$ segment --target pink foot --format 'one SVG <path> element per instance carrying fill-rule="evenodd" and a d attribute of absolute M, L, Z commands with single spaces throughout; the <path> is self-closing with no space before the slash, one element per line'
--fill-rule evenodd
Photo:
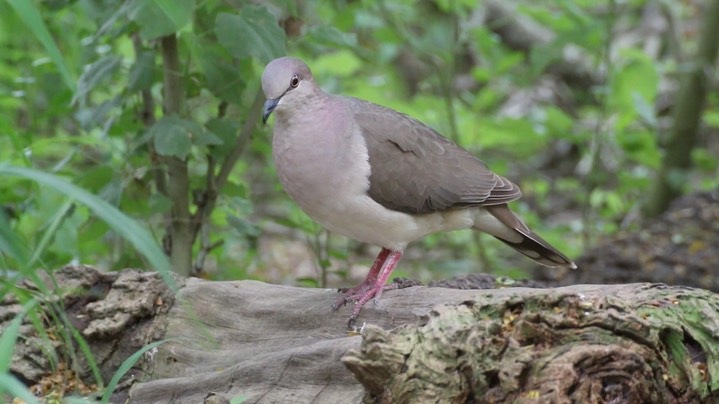
<path fill-rule="evenodd" d="M 392 251 L 387 249 L 383 249 L 378 256 L 369 272 L 367 277 L 364 282 L 353 288 L 344 291 L 342 295 L 335 303 L 332 307 L 335 310 L 351 301 L 355 302 L 348 324 L 349 328 L 353 329 L 357 318 L 361 309 L 368 301 L 374 297 L 375 302 L 379 301 L 383 291 L 397 288 L 393 285 L 386 286 L 386 283 L 401 257 L 402 251 Z"/>
<path fill-rule="evenodd" d="M 373 297 L 378 300 L 384 290 L 392 290 L 397 288 L 393 285 L 377 285 L 377 280 L 370 282 L 365 281 L 362 283 L 352 288 L 339 290 L 342 294 L 335 302 L 332 306 L 332 310 L 337 310 L 348 303 L 353 302 L 356 304 L 360 301 L 364 300 L 364 303 Z"/>

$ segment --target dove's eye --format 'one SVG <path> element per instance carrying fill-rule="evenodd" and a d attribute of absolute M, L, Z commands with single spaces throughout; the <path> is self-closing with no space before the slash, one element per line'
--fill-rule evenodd
<path fill-rule="evenodd" d="M 298 76 L 296 75 L 291 78 L 290 85 L 292 88 L 296 88 L 299 84 L 300 80 Z"/>

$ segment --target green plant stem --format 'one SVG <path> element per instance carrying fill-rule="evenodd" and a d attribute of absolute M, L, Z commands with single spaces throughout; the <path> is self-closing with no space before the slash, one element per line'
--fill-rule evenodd
<path fill-rule="evenodd" d="M 167 180 L 165 171 L 161 167 L 161 158 L 156 152 L 154 146 L 154 142 L 148 142 L 148 146 L 150 153 L 150 158 L 152 166 L 152 173 L 156 188 L 163 196 L 168 196 L 167 189 Z M 140 113 L 140 117 L 145 127 L 150 128 L 156 123 L 155 110 L 155 103 L 154 98 L 150 89 L 144 89 L 140 91 L 142 106 Z M 136 59 L 138 59 L 142 53 L 143 48 L 139 33 L 135 33 L 132 37 L 133 47 Z"/>
<path fill-rule="evenodd" d="M 265 99 L 264 94 L 260 88 L 257 93 L 249 110 L 245 119 L 239 135 L 235 144 L 232 150 L 225 159 L 222 165 L 220 172 L 216 178 L 216 183 L 218 188 L 222 188 L 225 184 L 232 170 L 239 159 L 261 115 L 261 110 Z"/>
<path fill-rule="evenodd" d="M 192 263 L 192 248 L 194 241 L 193 233 L 191 227 L 189 179 L 188 161 L 174 157 L 165 157 L 168 175 L 167 194 L 174 203 L 170 212 L 169 233 L 170 259 L 174 272 L 186 276 L 191 273 Z M 161 38 L 161 45 L 163 64 L 164 82 L 163 107 L 165 115 L 180 115 L 184 105 L 184 89 L 179 61 L 176 36 L 174 34 Z"/>
<path fill-rule="evenodd" d="M 599 186 L 601 182 L 598 178 L 605 169 L 601 163 L 601 154 L 605 147 L 605 138 L 607 134 L 606 123 L 610 114 L 609 109 L 607 92 L 601 92 L 600 101 L 599 116 L 593 131 L 589 148 L 589 166 L 586 172 L 582 187 L 584 188 L 581 210 L 581 218 L 582 224 L 581 239 L 583 246 L 591 246 L 594 224 L 597 215 L 591 205 L 591 197 L 593 193 Z M 606 77 L 611 79 L 613 66 L 612 59 L 613 30 L 618 13 L 616 0 L 610 0 L 606 21 L 606 36 L 603 43 L 601 62 L 606 68 Z M 608 88 L 612 85 L 608 82 L 604 86 Z"/>
<path fill-rule="evenodd" d="M 198 210 L 192 215 L 192 229 L 193 239 L 196 238 L 204 222 L 213 210 L 216 204 L 219 190 L 221 190 L 227 182 L 230 174 L 232 170 L 241 156 L 251 135 L 257 124 L 261 113 L 261 109 L 265 99 L 262 90 L 259 88 L 252 105 L 248 111 L 242 127 L 235 143 L 231 151 L 225 158 L 218 174 L 214 177 L 214 161 L 209 156 L 207 161 L 212 161 L 212 170 L 207 173 L 205 194 L 202 202 L 198 206 Z M 220 112 L 222 115 L 222 108 Z"/>

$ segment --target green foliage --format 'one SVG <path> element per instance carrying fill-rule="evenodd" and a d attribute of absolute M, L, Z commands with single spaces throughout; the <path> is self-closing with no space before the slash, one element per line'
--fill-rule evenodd
<path fill-rule="evenodd" d="M 49 55 L 57 66 L 62 76 L 64 82 L 70 90 L 75 90 L 75 80 L 66 65 L 61 53 L 46 26 L 38 10 L 33 2 L 21 0 L 7 0 L 24 23 L 38 40 L 42 43 Z"/>
<path fill-rule="evenodd" d="M 651 185 L 652 175 L 660 164 L 666 119 L 656 107 L 662 86 L 680 70 L 679 56 L 669 51 L 651 55 L 641 43 L 617 40 L 622 31 L 640 24 L 646 2 L 551 0 L 519 4 L 510 15 L 543 29 L 529 49 L 509 43 L 498 26 L 478 22 L 484 2 L 440 1 L 287 2 L 261 3 L 178 0 L 96 0 L 46 2 L 9 0 L 0 3 L 0 152 L 0 268 L 8 273 L 0 295 L 22 293 L 13 284 L 23 278 L 37 279 L 37 268 L 53 269 L 74 260 L 112 270 L 131 266 L 159 270 L 170 283 L 168 259 L 158 245 L 172 246 L 178 206 L 187 205 L 185 226 L 198 274 L 215 279 L 266 277 L 261 244 L 270 220 L 304 239 L 317 258 L 318 279 L 296 279 L 303 284 L 324 285 L 331 270 L 345 276 L 355 247 L 328 235 L 285 198 L 270 163 L 270 129 L 258 125 L 261 105 L 260 74 L 267 61 L 287 53 L 304 58 L 326 91 L 368 99 L 416 117 L 480 156 L 489 166 L 519 183 L 526 197 L 513 206 L 539 234 L 574 257 L 595 238 L 617 230 Z M 515 277 L 523 275 L 523 266 L 504 259 L 506 247 L 468 232 L 428 237 L 416 246 L 441 252 L 443 259 L 422 261 L 417 267 L 439 269 L 431 274 L 439 277 L 477 270 L 477 262 Z M 705 145 L 693 151 L 694 171 L 670 173 L 672 180 L 694 189 L 714 189 L 719 182 L 715 152 Z M 712 130 L 719 128 L 718 97 L 711 95 L 703 123 Z M 11 376 L 0 374 L 0 386 L 24 398 Z M 169 191 L 178 172 L 187 176 L 178 196 Z M 82 349 L 83 341 L 70 331 L 64 338 Z M 415 276 L 408 261 L 395 275 Z M 572 219 L 546 224 L 560 211 Z M 664 10 L 678 18 L 685 4 Z M 34 312 L 35 329 L 43 326 Z M 179 166 L 172 176 L 170 161 Z M 171 59 L 180 65 L 168 68 Z"/>
<path fill-rule="evenodd" d="M 140 34 L 143 40 L 149 40 L 172 34 L 178 31 L 190 22 L 195 4 L 195 0 L 130 0 L 127 4 L 127 13 L 129 18 L 140 26 Z"/>
<path fill-rule="evenodd" d="M 72 184 L 52 175 L 35 170 L 4 164 L 0 164 L 0 176 L 16 176 L 35 181 L 43 186 L 55 189 L 89 208 L 95 215 L 103 220 L 129 243 L 145 256 L 153 269 L 161 274 L 169 286 L 176 288 L 173 280 L 170 275 L 171 269 L 166 257 L 148 231 L 137 223 L 103 200 Z M 29 268 L 26 261 L 18 261 L 19 269 Z"/>
<path fill-rule="evenodd" d="M 204 212 L 201 227 L 210 229 L 207 244 L 232 240 L 249 249 L 262 231 L 252 213 L 253 186 L 245 178 L 259 166 L 267 166 L 268 132 L 265 128 L 247 142 L 257 117 L 247 115 L 257 95 L 260 71 L 266 62 L 288 51 L 306 58 L 326 90 L 365 98 L 416 116 L 481 156 L 492 168 L 515 179 L 520 175 L 525 194 L 547 197 L 557 192 L 575 196 L 570 203 L 585 205 L 592 215 L 572 227 L 594 235 L 615 226 L 649 186 L 649 176 L 658 166 L 662 151 L 657 139 L 664 125 L 653 109 L 660 83 L 678 64 L 670 58 L 657 59 L 636 46 L 614 47 L 617 22 L 630 27 L 638 16 L 623 11 L 639 9 L 645 2 L 582 2 L 552 1 L 518 5 L 515 14 L 549 33 L 527 52 L 507 44 L 490 25 L 477 23 L 473 13 L 480 5 L 470 2 L 421 3 L 416 1 L 283 4 L 275 6 L 193 1 L 133 0 L 113 9 L 108 1 L 58 2 L 46 5 L 8 0 L 3 11 L 5 54 L 0 72 L 3 92 L 0 102 L 7 114 L 0 118 L 0 161 L 59 173 L 143 223 L 158 243 L 164 235 L 174 198 L 163 192 L 158 181 L 164 171 L 163 156 L 187 160 L 191 194 L 187 195 L 192 216 L 198 211 L 193 194 L 218 192 L 221 200 L 232 188 L 245 190 L 231 197 L 250 208 L 238 208 L 238 203 L 212 203 L 213 212 Z M 53 190 L 10 179 L 0 185 L 1 203 L 17 214 L 0 218 L 6 222 L 0 240 L 9 259 L 55 266 L 73 259 L 114 267 L 142 264 L 107 225 L 85 206 L 77 206 Z M 589 70 L 604 72 L 605 81 L 570 90 L 570 108 L 539 100 L 516 112 L 506 112 L 513 93 L 531 90 L 570 49 Z M 577 149 L 579 181 L 546 187 L 546 179 L 531 169 L 545 152 L 560 141 Z M 162 114 L 164 75 L 160 38 L 176 34 L 185 104 L 179 114 Z M 697 149 L 693 158 L 704 174 L 696 186 L 711 187 L 717 167 L 707 149 Z M 230 172 L 221 189 L 208 192 L 206 170 Z M 208 256 L 213 267 L 221 268 L 233 265 L 228 255 L 213 249 Z M 455 87 L 452 78 L 464 75 L 475 80 L 475 87 Z M 245 145 L 253 147 L 246 161 L 231 161 Z M 262 171 L 263 181 L 275 182 L 271 168 Z M 10 29 L 27 30 L 26 38 L 10 35 Z M 705 121 L 712 126 L 716 112 L 709 108 Z M 580 251 L 577 241 L 567 241 L 566 249 Z M 595 7 L 606 7 L 607 13 L 597 15 Z M 317 229 L 304 229 L 313 240 Z M 55 18 L 43 18 L 51 8 Z M 411 54 L 408 64 L 399 64 Z"/>
<path fill-rule="evenodd" d="M 240 60 L 255 56 L 260 62 L 267 64 L 271 60 L 286 54 L 284 43 L 284 35 L 274 18 L 264 7 L 244 6 L 238 14 L 221 13 L 217 15 L 215 30 L 218 40 L 230 53 L 234 57 Z M 244 38 L 241 43 L 237 38 Z"/>

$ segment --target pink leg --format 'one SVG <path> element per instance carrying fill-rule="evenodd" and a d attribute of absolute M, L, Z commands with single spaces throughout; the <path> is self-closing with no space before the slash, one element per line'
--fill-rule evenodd
<path fill-rule="evenodd" d="M 379 277 L 376 282 L 376 286 L 382 286 L 377 291 L 374 297 L 375 303 L 376 305 L 378 303 L 384 290 L 392 290 L 397 288 L 386 284 L 392 272 L 395 269 L 401 258 L 402 252 L 392 252 L 385 262 L 379 275 Z"/>
<path fill-rule="evenodd" d="M 376 282 L 380 270 L 387 259 L 391 252 L 389 249 L 383 248 L 376 258 L 365 280 L 360 284 L 352 288 L 344 290 L 341 289 L 342 295 L 333 305 L 331 309 L 336 310 L 345 304 L 350 301 L 357 300 L 364 294 L 365 290 L 373 286 Z"/>
<path fill-rule="evenodd" d="M 375 260 L 366 278 L 365 282 L 370 281 L 376 280 L 381 268 L 387 259 L 391 252 L 389 249 L 383 248 L 378 255 Z"/>
<path fill-rule="evenodd" d="M 390 251 L 383 264 L 373 285 L 369 285 L 370 287 L 364 290 L 356 301 L 349 320 L 348 325 L 350 329 L 354 328 L 354 324 L 364 304 L 374 297 L 376 302 L 378 301 L 381 296 L 382 292 L 386 287 L 386 283 L 392 272 L 398 263 L 402 255 L 402 251 Z M 388 287 L 389 289 L 393 289 L 392 287 Z"/>

